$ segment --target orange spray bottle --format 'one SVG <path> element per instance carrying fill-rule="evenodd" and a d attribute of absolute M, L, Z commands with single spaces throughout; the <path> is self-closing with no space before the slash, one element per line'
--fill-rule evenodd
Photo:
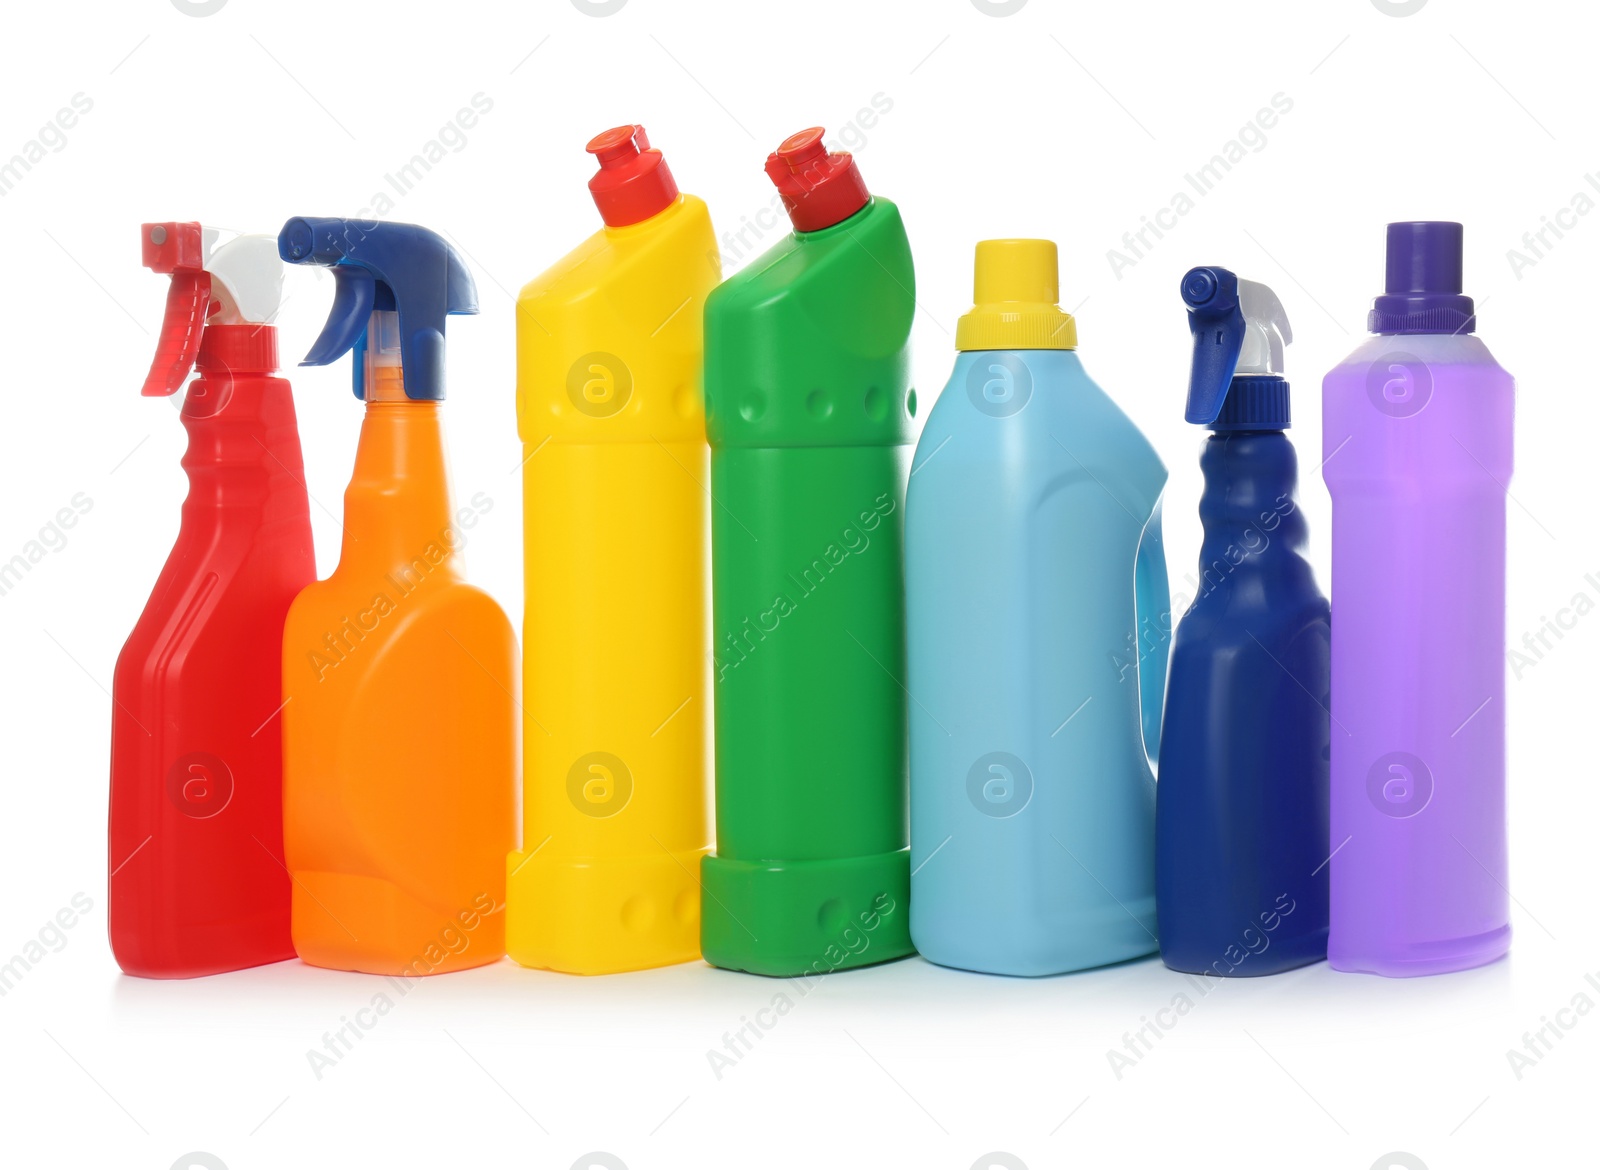
<path fill-rule="evenodd" d="M 313 965 L 383 974 L 425 975 L 483 965 L 503 956 L 504 856 L 513 843 L 517 739 L 517 652 L 511 625 L 495 601 L 463 580 L 459 564 L 464 515 L 451 510 L 439 416 L 444 384 L 446 315 L 477 312 L 474 283 L 463 261 L 438 234 L 413 225 L 351 220 L 295 218 L 287 222 L 277 241 L 284 261 L 331 267 L 338 285 L 330 319 L 303 364 L 324 365 L 354 351 L 355 393 L 367 403 L 352 480 L 346 493 L 342 553 L 333 575 L 302 590 L 289 611 L 283 645 L 285 854 L 293 882 L 292 937 L 300 958 Z"/>

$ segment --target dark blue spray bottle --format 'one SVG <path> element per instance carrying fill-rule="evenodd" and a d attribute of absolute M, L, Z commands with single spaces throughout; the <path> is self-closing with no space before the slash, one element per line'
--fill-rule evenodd
<path fill-rule="evenodd" d="M 1176 971 L 1252 977 L 1291 969 L 1325 958 L 1328 929 L 1328 842 L 1330 609 L 1304 556 L 1308 530 L 1297 501 L 1297 456 L 1284 431 L 1290 422 L 1289 385 L 1282 375 L 1284 346 L 1292 338 L 1286 315 L 1273 291 L 1215 266 L 1188 271 L 1181 284 L 1194 344 L 1186 421 L 1210 428 L 1200 456 L 1205 485 L 1199 511 L 1205 529 L 1194 601 L 1177 626 L 1169 676 L 1157 785 L 1156 891 L 1161 954 Z"/>

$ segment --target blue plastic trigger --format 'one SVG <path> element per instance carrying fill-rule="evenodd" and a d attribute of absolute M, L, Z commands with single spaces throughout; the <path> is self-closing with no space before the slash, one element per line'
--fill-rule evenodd
<path fill-rule="evenodd" d="M 1185 419 L 1191 424 L 1210 425 L 1220 414 L 1238 364 L 1245 334 L 1246 322 L 1239 300 L 1238 279 L 1234 273 L 1221 267 L 1196 267 L 1184 275 L 1179 290 L 1187 307 L 1194 347 Z"/>
<path fill-rule="evenodd" d="M 376 301 L 376 280 L 368 270 L 352 266 L 336 266 L 331 269 L 336 282 L 334 302 L 325 326 L 300 365 L 328 365 L 352 350 L 363 336 Z M 358 382 L 361 362 L 357 360 Z"/>
<path fill-rule="evenodd" d="M 478 312 L 475 284 L 463 259 L 441 236 L 417 225 L 333 218 L 297 217 L 287 220 L 278 237 L 279 254 L 285 262 L 332 267 L 338 283 L 331 315 L 305 364 L 326 364 L 354 350 L 356 365 L 353 383 L 357 397 L 363 397 L 365 335 L 373 311 L 397 313 L 398 338 L 405 396 L 411 400 L 436 401 L 444 399 L 446 317 Z"/>

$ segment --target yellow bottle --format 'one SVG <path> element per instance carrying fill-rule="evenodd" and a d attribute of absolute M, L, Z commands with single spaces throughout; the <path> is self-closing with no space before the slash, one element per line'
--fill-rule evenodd
<path fill-rule="evenodd" d="M 705 545 L 708 517 L 708 460 L 701 386 L 703 301 L 720 279 L 720 265 L 706 205 L 679 192 L 665 163 L 640 126 L 623 126 L 588 143 L 601 168 L 588 184 L 607 226 L 522 289 L 518 304 L 518 417 L 524 452 L 525 565 L 523 845 L 507 859 L 507 951 L 524 965 L 589 975 L 685 962 L 699 956 L 700 860 L 708 848 L 705 766 Z"/>

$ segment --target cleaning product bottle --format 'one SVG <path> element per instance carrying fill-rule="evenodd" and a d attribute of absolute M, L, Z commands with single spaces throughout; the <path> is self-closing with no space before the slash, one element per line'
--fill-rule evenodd
<path fill-rule="evenodd" d="M 912 466 L 906 519 L 911 728 L 912 937 L 923 956 L 942 965 L 1009 975 L 1048 975 L 1126 960 L 1156 950 L 1153 857 L 1154 782 L 1150 763 L 1157 743 L 1166 657 L 1167 582 L 1160 538 L 1160 500 L 1167 473 L 1150 444 L 1085 370 L 1076 352 L 1076 322 L 1058 307 L 1057 248 L 1048 240 L 1002 239 L 976 245 L 974 306 L 957 324 L 955 370 L 928 417 Z"/>
<path fill-rule="evenodd" d="M 915 303 L 911 254 L 897 206 L 869 194 L 850 154 L 828 152 L 817 127 L 788 138 L 766 162 L 796 230 L 710 294 L 705 308 L 707 427 L 712 450 L 713 644 L 715 684 L 716 853 L 703 861 L 703 953 L 715 965 L 777 976 L 828 972 L 908 955 L 902 511 L 909 419 L 914 411 L 909 342 Z"/>
<path fill-rule="evenodd" d="M 1327 954 L 1327 898 L 1329 607 L 1306 560 L 1307 526 L 1297 500 L 1297 454 L 1284 432 L 1290 422 L 1289 384 L 1283 377 L 1285 344 L 1293 339 L 1286 313 L 1272 290 L 1219 267 L 1197 267 L 1180 282 L 1194 345 L 1185 421 L 1209 428 L 1200 459 L 1205 483 L 1199 511 L 1205 528 L 1194 599 L 1175 630 L 1161 743 L 1156 825 L 1156 890 L 1162 958 L 1175 970 L 1226 976 L 1267 975 L 1318 961 Z"/>
<path fill-rule="evenodd" d="M 196 370 L 180 412 L 189 440 L 183 464 L 189 480 L 177 541 L 114 668 L 109 830 L 109 929 L 113 953 L 123 972 L 150 977 L 192 977 L 293 958 L 289 927 L 290 882 L 282 860 L 282 763 L 279 725 L 281 629 L 292 599 L 315 575 L 301 452 L 289 383 L 278 377 L 274 319 L 281 294 L 282 267 L 271 236 L 242 236 L 216 248 L 217 233 L 196 223 L 151 223 L 142 226 L 144 264 L 172 278 L 158 350 L 142 393 L 169 396 Z"/>
<path fill-rule="evenodd" d="M 296 951 L 309 964 L 383 974 L 425 975 L 495 962 L 503 955 L 504 859 L 514 839 L 517 688 L 516 647 L 511 627 L 495 601 L 463 580 L 459 560 L 466 533 L 489 504 L 452 513 L 439 414 L 444 391 L 446 315 L 477 312 L 475 287 L 463 261 L 442 238 L 419 226 L 374 221 L 296 218 L 286 222 L 277 243 L 285 261 L 330 266 L 338 284 L 332 313 L 304 364 L 323 365 L 354 351 L 354 390 L 367 406 L 345 508 L 341 557 L 333 575 L 304 589 L 290 610 L 284 632 L 285 846 L 294 883 L 293 930 Z"/>
<path fill-rule="evenodd" d="M 1507 953 L 1510 939 L 1506 852 L 1504 657 L 1507 486 L 1512 472 L 1514 381 L 1475 335 L 1474 301 L 1462 293 L 1463 227 L 1446 221 L 1388 224 L 1386 286 L 1369 316 L 1370 338 L 1324 378 L 1324 477 L 1333 500 L 1333 594 L 1338 610 L 1332 638 L 1331 870 L 1329 960 L 1334 968 L 1403 977 L 1479 966 Z"/>
<path fill-rule="evenodd" d="M 606 225 L 520 292 L 517 323 L 519 427 L 524 448 L 525 595 L 523 848 L 507 859 L 507 938 L 509 955 L 523 965 L 587 974 L 632 970 L 686 961 L 699 955 L 699 863 L 707 848 L 705 749 L 707 451 L 701 389 L 704 298 L 720 277 L 710 217 L 701 199 L 680 194 L 661 152 L 650 147 L 642 126 L 609 129 L 587 145 L 601 167 L 588 184 Z"/>

